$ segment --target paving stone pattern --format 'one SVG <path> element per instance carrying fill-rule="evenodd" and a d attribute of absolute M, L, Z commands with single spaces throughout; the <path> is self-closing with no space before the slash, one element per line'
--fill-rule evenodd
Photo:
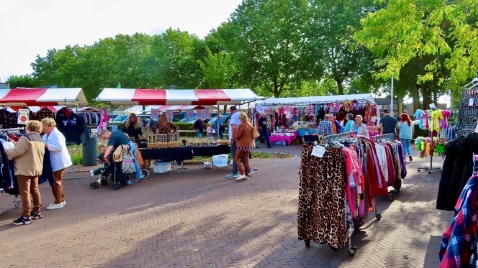
<path fill-rule="evenodd" d="M 352 244 L 359 247 L 355 256 L 350 256 L 346 247 L 335 252 L 328 247 L 312 243 L 311 248 L 306 248 L 303 241 L 298 241 L 296 221 L 300 158 L 268 160 L 252 160 L 253 167 L 259 168 L 250 180 L 238 182 L 224 177 L 230 173 L 230 168 L 203 169 L 200 165 L 188 165 L 188 173 L 154 174 L 146 180 L 114 191 L 108 186 L 93 190 L 89 188 L 91 177 L 86 172 L 87 178 L 65 180 L 66 208 L 49 212 L 45 207 L 53 201 L 50 186 L 41 185 L 44 218 L 26 226 L 15 226 L 10 223 L 19 216 L 21 209 L 16 209 L 0 215 L 0 256 L 3 267 L 356 267 L 438 267 L 437 253 L 442 233 L 453 216 L 453 212 L 442 212 L 434 209 L 439 178 L 439 174 L 418 173 L 416 167 L 428 164 L 428 159 L 414 161 L 409 166 L 409 176 L 404 182 L 402 190 L 391 203 L 386 197 L 378 197 L 378 205 L 383 214 L 381 222 L 370 216 L 365 225 L 353 235 Z M 301 146 L 289 146 L 263 150 L 300 154 Z M 0 211 L 10 206 L 13 197 L 0 193 Z M 441 159 L 434 160 L 437 166 L 441 166 Z"/>

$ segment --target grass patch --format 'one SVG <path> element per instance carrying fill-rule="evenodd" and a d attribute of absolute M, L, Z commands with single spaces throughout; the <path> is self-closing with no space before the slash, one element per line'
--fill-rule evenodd
<path fill-rule="evenodd" d="M 75 165 L 81 165 L 83 162 L 83 146 L 80 144 L 79 146 L 75 145 L 71 145 L 67 146 L 69 154 L 72 160 L 74 166 Z M 78 148 L 79 152 L 78 154 L 77 150 Z"/>
<path fill-rule="evenodd" d="M 288 153 L 272 153 L 264 152 L 252 151 L 251 153 L 252 155 L 252 159 L 284 159 L 293 158 L 294 156 Z M 195 164 L 206 162 L 211 162 L 212 160 L 212 156 L 194 156 L 192 160 L 185 160 L 184 163 Z M 228 155 L 229 161 L 232 158 L 230 152 Z"/>

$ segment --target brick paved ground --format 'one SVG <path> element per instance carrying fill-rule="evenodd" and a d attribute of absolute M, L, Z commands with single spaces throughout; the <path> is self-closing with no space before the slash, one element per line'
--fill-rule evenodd
<path fill-rule="evenodd" d="M 188 165 L 189 173 L 172 173 L 155 175 L 142 182 L 114 191 L 107 186 L 94 190 L 89 189 L 90 178 L 69 180 L 65 182 L 67 205 L 63 210 L 47 211 L 46 206 L 53 201 L 49 186 L 41 186 L 44 218 L 28 226 L 14 226 L 10 223 L 19 216 L 20 208 L 0 215 L 0 256 L 3 267 L 279 267 L 437 267 L 437 253 L 442 233 L 454 214 L 434 210 L 439 174 L 417 173 L 416 168 L 428 163 L 424 160 L 416 161 L 409 165 L 409 175 L 395 201 L 391 202 L 385 197 L 379 199 L 379 207 L 384 215 L 379 223 L 372 217 L 353 237 L 353 245 L 360 247 L 353 258 L 344 248 L 335 253 L 329 247 L 314 244 L 309 248 L 305 247 L 303 241 L 297 241 L 296 214 L 297 210 L 299 158 L 276 160 L 252 160 L 253 165 L 259 169 L 249 181 L 236 182 L 224 178 L 230 172 L 229 168 L 206 170 L 197 165 Z M 300 155 L 300 145 L 261 150 L 289 152 Z M 8 207 L 12 198 L 5 194 L 0 194 L 0 211 Z"/>

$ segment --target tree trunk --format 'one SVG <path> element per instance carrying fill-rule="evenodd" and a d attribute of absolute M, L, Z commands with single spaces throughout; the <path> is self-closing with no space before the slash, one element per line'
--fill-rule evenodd
<path fill-rule="evenodd" d="M 420 100 L 419 96 L 418 85 L 414 85 L 416 86 L 412 87 L 411 91 L 413 106 L 412 105 L 414 113 L 417 109 L 419 109 Z"/>
<path fill-rule="evenodd" d="M 335 79 L 335 80 L 337 84 L 338 91 L 338 95 L 344 95 L 344 91 L 343 80 Z"/>
<path fill-rule="evenodd" d="M 433 101 L 435 104 L 436 106 L 438 102 L 438 98 L 437 93 L 435 90 L 433 93 Z"/>

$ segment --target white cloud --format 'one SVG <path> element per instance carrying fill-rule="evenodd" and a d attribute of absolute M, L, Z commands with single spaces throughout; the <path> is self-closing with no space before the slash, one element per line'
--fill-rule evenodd
<path fill-rule="evenodd" d="M 20 75 L 33 72 L 30 65 L 35 59 L 36 55 L 45 56 L 48 49 L 65 47 L 67 45 L 89 45 L 102 38 L 112 37 L 118 34 L 132 34 L 136 32 L 151 34 L 156 34 L 170 27 L 174 29 L 178 28 L 182 31 L 187 31 L 202 38 L 212 29 L 218 27 L 221 22 L 225 21 L 241 2 L 241 0 L 125 0 L 0 0 L 0 31 L 1 35 L 0 44 L 0 78 L 3 82 L 11 75 Z"/>

